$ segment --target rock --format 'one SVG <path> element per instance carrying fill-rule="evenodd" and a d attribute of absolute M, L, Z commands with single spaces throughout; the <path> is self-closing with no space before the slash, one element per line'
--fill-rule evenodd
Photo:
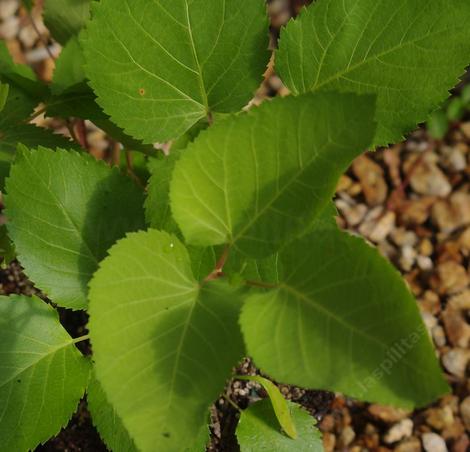
<path fill-rule="evenodd" d="M 424 197 L 414 200 L 408 200 L 403 206 L 401 210 L 401 215 L 400 217 L 403 223 L 409 225 L 419 225 L 425 223 L 429 218 L 431 209 L 436 200 L 436 197 Z"/>
<path fill-rule="evenodd" d="M 394 448 L 394 452 L 421 452 L 421 444 L 418 438 L 413 437 L 408 440 L 401 442 L 398 446 Z"/>
<path fill-rule="evenodd" d="M 417 264 L 420 269 L 424 271 L 428 271 L 432 270 L 433 266 L 433 262 L 431 258 L 427 256 L 425 256 L 419 255 L 416 260 Z"/>
<path fill-rule="evenodd" d="M 443 172 L 433 161 L 436 160 L 436 156 L 432 154 L 429 154 L 425 156 L 421 156 L 422 160 L 418 163 L 416 159 L 421 158 L 417 156 L 410 162 L 410 160 L 405 167 L 405 172 L 407 166 L 409 171 L 411 171 L 410 183 L 414 191 L 418 194 L 442 197 L 446 197 L 451 193 L 452 187 L 446 176 Z"/>
<path fill-rule="evenodd" d="M 455 348 L 450 350 L 442 356 L 442 361 L 444 366 L 451 374 L 460 378 L 464 378 L 467 365 L 470 359 L 470 349 L 465 349 Z"/>
<path fill-rule="evenodd" d="M 337 208 L 346 220 L 349 226 L 353 227 L 357 225 L 362 221 L 366 214 L 368 210 L 367 206 L 364 204 L 358 204 L 351 206 L 348 203 L 341 199 L 337 199 L 336 204 Z"/>
<path fill-rule="evenodd" d="M 463 434 L 455 441 L 452 447 L 452 452 L 468 452 L 470 447 L 470 442 L 469 438 L 467 434 Z"/>
<path fill-rule="evenodd" d="M 425 413 L 426 419 L 427 424 L 437 430 L 442 430 L 447 427 L 451 426 L 454 422 L 454 418 L 452 410 L 448 405 L 443 407 L 427 409 Z"/>
<path fill-rule="evenodd" d="M 352 185 L 353 184 L 353 180 L 348 176 L 346 175 L 342 175 L 340 178 L 336 188 L 337 193 L 338 192 L 347 191 Z"/>
<path fill-rule="evenodd" d="M 419 306 L 422 311 L 427 312 L 434 315 L 438 314 L 440 311 L 440 300 L 438 295 L 434 292 L 428 289 L 424 294 L 419 300 Z"/>
<path fill-rule="evenodd" d="M 382 204 L 387 197 L 387 191 L 388 193 L 387 185 L 384 178 L 384 174 L 382 168 L 365 155 L 362 155 L 355 159 L 352 165 L 352 170 L 358 179 L 362 187 L 367 204 L 374 206 Z"/>
<path fill-rule="evenodd" d="M 461 250 L 467 257 L 470 253 L 470 228 L 467 228 L 460 236 L 458 242 Z"/>
<path fill-rule="evenodd" d="M 461 402 L 460 407 L 460 411 L 464 425 L 465 425 L 466 429 L 470 431 L 470 396 L 468 396 Z"/>
<path fill-rule="evenodd" d="M 470 138 L 470 122 L 465 122 L 460 125 L 460 128 L 464 134 L 467 138 Z"/>
<path fill-rule="evenodd" d="M 401 409 L 375 404 L 371 404 L 368 409 L 369 413 L 373 416 L 387 423 L 394 423 L 399 421 L 407 417 L 410 413 L 409 411 Z"/>
<path fill-rule="evenodd" d="M 19 19 L 15 16 L 11 16 L 2 22 L 0 25 L 0 38 L 6 40 L 12 39 L 17 35 L 19 28 L 20 22 L 19 24 Z"/>
<path fill-rule="evenodd" d="M 459 148 L 456 147 L 451 149 L 450 153 L 448 155 L 448 161 L 450 169 L 451 169 L 457 172 L 462 171 L 466 168 L 466 158 Z"/>
<path fill-rule="evenodd" d="M 438 347 L 442 347 L 446 345 L 446 335 L 442 326 L 438 325 L 431 329 L 431 334 L 435 344 Z"/>
<path fill-rule="evenodd" d="M 333 452 L 335 449 L 336 442 L 336 438 L 334 434 L 327 432 L 326 431 L 323 435 L 323 443 L 324 451 L 327 452 Z"/>
<path fill-rule="evenodd" d="M 391 234 L 391 238 L 396 245 L 400 247 L 405 246 L 413 246 L 417 243 L 418 239 L 415 233 L 402 227 L 398 227 Z"/>
<path fill-rule="evenodd" d="M 346 426 L 342 431 L 340 437 L 341 446 L 346 447 L 352 443 L 356 436 L 355 432 L 354 431 L 351 426 Z"/>
<path fill-rule="evenodd" d="M 463 292 L 450 298 L 448 302 L 448 306 L 456 310 L 470 310 L 470 290 L 467 290 Z"/>
<path fill-rule="evenodd" d="M 384 443 L 390 444 L 411 436 L 413 431 L 413 423 L 411 419 L 406 418 L 395 424 L 387 431 L 384 437 Z"/>
<path fill-rule="evenodd" d="M 464 310 L 459 309 L 455 309 L 452 304 L 448 304 L 442 314 L 442 318 L 450 343 L 455 347 L 466 348 L 470 342 L 470 325 L 467 323 Z"/>
<path fill-rule="evenodd" d="M 405 245 L 407 246 L 402 247 L 401 254 L 399 261 L 401 268 L 405 271 L 410 271 L 415 263 L 417 257 L 417 253 L 414 247 L 409 245 Z"/>
<path fill-rule="evenodd" d="M 396 216 L 394 212 L 383 212 L 383 208 L 380 206 L 369 211 L 359 229 L 359 233 L 372 241 L 376 243 L 382 242 L 394 228 Z"/>
<path fill-rule="evenodd" d="M 0 18 L 2 19 L 6 19 L 14 15 L 19 6 L 19 4 L 18 0 L 1 0 L 0 14 Z"/>
<path fill-rule="evenodd" d="M 419 253 L 424 256 L 428 257 L 431 256 L 434 251 L 434 248 L 432 242 L 428 239 L 426 238 L 422 240 L 421 241 L 419 245 Z"/>
<path fill-rule="evenodd" d="M 454 294 L 463 290 L 468 286 L 469 282 L 469 278 L 467 273 L 464 267 L 460 265 L 453 261 L 448 261 L 441 263 L 438 267 L 438 273 L 440 281 L 440 285 L 439 289 L 441 293 Z"/>
<path fill-rule="evenodd" d="M 437 434 L 432 432 L 430 433 L 424 433 L 422 436 L 423 447 L 426 452 L 447 452 L 447 447 L 444 439 Z"/>
<path fill-rule="evenodd" d="M 435 203 L 432 209 L 432 219 L 442 232 L 449 233 L 457 229 L 470 223 L 470 194 L 462 192 L 457 192 L 451 195 L 450 200 L 440 200 Z"/>

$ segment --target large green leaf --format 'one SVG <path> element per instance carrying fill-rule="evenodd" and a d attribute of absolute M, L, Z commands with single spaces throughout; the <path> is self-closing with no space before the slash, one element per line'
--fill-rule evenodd
<path fill-rule="evenodd" d="M 375 145 L 382 145 L 395 142 L 419 123 L 448 96 L 448 90 L 456 85 L 459 77 L 470 62 L 470 3 L 466 0 L 412 0 L 345 0 L 319 0 L 302 12 L 298 19 L 290 22 L 282 32 L 276 59 L 277 70 L 285 83 L 296 94 L 314 90 L 336 90 L 360 93 L 373 93 L 378 95 L 376 118 L 378 123 Z"/>
<path fill-rule="evenodd" d="M 90 14 L 90 6 L 91 0 L 45 0 L 43 14 L 45 24 L 53 36 L 60 44 L 65 45 L 70 38 L 77 35 L 85 25 L 89 18 Z"/>
<path fill-rule="evenodd" d="M 229 112 L 239 110 L 249 101 L 260 82 L 269 58 L 267 18 L 263 0 L 136 0 L 104 0 L 93 6 L 93 18 L 83 40 L 87 65 L 86 70 L 92 86 L 98 96 L 98 102 L 117 124 L 131 135 L 142 139 L 147 143 L 167 141 L 182 134 L 202 118 L 217 112 Z"/>
<path fill-rule="evenodd" d="M 106 394 L 140 450 L 152 452 L 156 450 L 179 452 L 190 448 L 201 437 L 200 433 L 206 421 L 208 407 L 222 390 L 232 368 L 245 353 L 238 325 L 240 302 L 238 294 L 227 284 L 216 282 L 199 286 L 192 274 L 188 253 L 176 237 L 164 232 L 150 231 L 130 234 L 113 247 L 90 283 L 90 330 L 98 378 Z"/>
<path fill-rule="evenodd" d="M 258 366 L 278 381 L 306 387 L 339 391 L 363 400 L 408 407 L 427 404 L 447 391 L 448 387 L 444 380 L 415 301 L 398 272 L 377 251 L 362 240 L 339 230 L 329 229 L 312 233 L 291 243 L 278 254 L 279 282 L 273 280 L 273 288 L 250 296 L 243 308 L 241 323 L 248 351 Z"/>
<path fill-rule="evenodd" d="M 126 233 L 144 227 L 143 202 L 143 193 L 129 178 L 122 176 L 117 168 L 111 168 L 87 155 L 61 150 L 54 152 L 44 148 L 31 151 L 24 149 L 18 157 L 6 184 L 7 195 L 5 199 L 8 231 L 16 247 L 19 259 L 27 275 L 57 304 L 75 309 L 86 308 L 87 283 L 98 266 L 99 261 L 104 258 L 109 247 Z"/>
<path fill-rule="evenodd" d="M 263 400 L 252 405 L 241 413 L 239 424 L 236 433 L 241 452 L 323 452 L 323 446 L 320 433 L 314 425 L 316 421 L 305 410 L 298 405 L 291 402 L 287 403 L 299 434 L 296 439 L 289 438 L 281 431 L 277 422 L 276 417 L 271 404 L 268 400 Z"/>
<path fill-rule="evenodd" d="M 228 243 L 244 253 L 258 257 L 269 255 L 288 239 L 309 227 L 333 196 L 338 178 L 354 158 L 371 143 L 375 128 L 373 123 L 374 101 L 373 97 L 350 94 L 322 93 L 273 100 L 245 114 L 220 122 L 201 134 L 185 151 L 175 167 L 171 188 L 171 206 L 173 214 L 188 243 L 204 246 Z"/>
<path fill-rule="evenodd" d="M 23 296 L 0 297 L 0 451 L 18 451 L 34 450 L 36 446 L 58 433 L 61 428 L 67 424 L 84 392 L 88 379 L 90 363 L 76 348 L 73 340 L 59 323 L 57 312 L 38 298 L 30 298 Z"/>
<path fill-rule="evenodd" d="M 113 452 L 138 452 L 133 442 L 112 405 L 108 402 L 107 398 L 99 382 L 93 374 L 87 389 L 87 396 L 88 408 L 92 417 L 92 421 L 109 450 Z"/>

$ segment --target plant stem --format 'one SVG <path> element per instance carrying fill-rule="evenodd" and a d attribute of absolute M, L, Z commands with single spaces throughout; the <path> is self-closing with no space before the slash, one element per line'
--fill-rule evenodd
<path fill-rule="evenodd" d="M 228 258 L 230 250 L 230 246 L 228 245 L 227 245 L 224 250 L 222 254 L 216 264 L 215 268 L 204 280 L 204 282 L 208 282 L 214 280 L 215 280 L 223 276 L 223 269 L 226 262 Z"/>
<path fill-rule="evenodd" d="M 234 408 L 238 411 L 241 412 L 242 410 L 235 402 L 231 400 L 232 399 L 225 394 L 222 394 L 222 397 Z"/>
<path fill-rule="evenodd" d="M 86 335 L 84 335 L 77 338 L 72 339 L 72 343 L 75 344 L 85 341 L 91 338 L 89 334 Z"/>

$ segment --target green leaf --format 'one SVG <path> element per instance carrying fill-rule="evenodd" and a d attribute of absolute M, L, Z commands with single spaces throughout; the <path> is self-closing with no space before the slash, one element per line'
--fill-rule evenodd
<path fill-rule="evenodd" d="M 398 272 L 373 248 L 360 239 L 339 230 L 314 231 L 315 232 L 291 243 L 279 253 L 278 266 L 280 273 L 279 283 L 273 282 L 273 288 L 250 296 L 244 306 L 240 320 L 249 354 L 258 366 L 277 381 L 301 386 L 342 392 L 358 399 L 409 408 L 428 404 L 448 390 L 415 301 Z"/>
<path fill-rule="evenodd" d="M 0 247 L 1 267 L 6 268 L 10 262 L 16 258 L 16 252 L 13 244 L 10 239 L 8 235 L 7 230 L 5 225 L 0 225 Z"/>
<path fill-rule="evenodd" d="M 447 133 L 449 129 L 449 123 L 446 112 L 442 108 L 432 113 L 428 119 L 427 123 L 427 127 L 430 134 L 433 138 L 439 140 L 444 138 Z"/>
<path fill-rule="evenodd" d="M 33 71 L 29 66 L 21 64 L 15 64 L 4 41 L 0 41 L 0 81 L 13 85 L 37 103 L 47 95 L 47 87 L 42 82 L 38 81 Z"/>
<path fill-rule="evenodd" d="M 34 450 L 36 446 L 58 433 L 61 428 L 67 424 L 85 390 L 89 375 L 90 363 L 74 346 L 74 341 L 60 325 L 57 312 L 37 297 L 11 296 L 0 298 L 0 450 L 5 451 L 19 451 Z"/>
<path fill-rule="evenodd" d="M 80 30 L 84 27 L 90 16 L 90 0 L 45 0 L 43 14 L 45 24 L 51 33 L 54 39 L 58 41 L 60 44 L 65 45 L 70 38 L 79 34 Z"/>
<path fill-rule="evenodd" d="M 438 0 L 431 2 L 427 0 L 355 0 L 351 1 L 319 0 L 299 14 L 299 18 L 290 22 L 282 32 L 276 57 L 276 68 L 283 81 L 294 94 L 322 90 L 333 90 L 377 94 L 377 107 L 376 118 L 378 127 L 374 142 L 377 146 L 400 141 L 404 134 L 415 128 L 417 123 L 423 122 L 431 111 L 435 110 L 449 95 L 448 90 L 454 87 L 470 61 L 470 3 L 466 0 Z"/>
<path fill-rule="evenodd" d="M 461 120 L 464 114 L 465 110 L 465 106 L 462 99 L 458 97 L 453 97 L 450 101 L 447 107 L 447 118 L 451 121 L 457 121 Z"/>
<path fill-rule="evenodd" d="M 245 353 L 238 325 L 239 310 L 241 305 L 237 292 L 223 282 L 214 282 L 199 286 L 192 274 L 188 253 L 177 238 L 164 232 L 150 231 L 130 234 L 113 247 L 90 283 L 90 330 L 98 378 L 110 400 L 139 449 L 145 452 L 159 450 L 170 452 L 187 450 L 201 437 L 200 432 L 205 424 L 209 406 L 223 389 L 225 382 L 231 375 L 231 369 Z"/>
<path fill-rule="evenodd" d="M 322 93 L 272 100 L 245 114 L 222 121 L 200 134 L 193 144 L 188 147 L 176 165 L 171 186 L 171 206 L 174 217 L 188 243 L 200 246 L 207 246 L 228 243 L 241 252 L 256 257 L 267 256 L 292 237 L 308 228 L 332 198 L 338 179 L 353 159 L 371 143 L 375 128 L 372 119 L 374 112 L 374 99 L 368 96 L 358 96 L 351 94 Z"/>
<path fill-rule="evenodd" d="M 93 374 L 87 389 L 87 396 L 88 408 L 92 417 L 93 424 L 97 429 L 101 437 L 106 444 L 109 450 L 113 452 L 138 452 L 133 442 L 112 405 L 108 402 L 107 398 L 99 382 Z"/>
<path fill-rule="evenodd" d="M 51 117 L 58 117 L 66 119 L 72 117 L 89 120 L 115 140 L 123 144 L 126 149 L 140 151 L 151 155 L 157 152 L 151 145 L 145 145 L 126 134 L 121 129 L 111 122 L 109 118 L 95 102 L 96 97 L 86 83 L 80 83 L 69 88 L 64 92 L 59 95 L 50 97 L 46 103 L 46 114 Z"/>
<path fill-rule="evenodd" d="M 298 437 L 295 439 L 290 438 L 281 432 L 276 421 L 276 417 L 269 400 L 263 400 L 252 405 L 241 413 L 239 424 L 236 431 L 237 439 L 240 446 L 241 452 L 269 452 L 273 451 L 280 452 L 323 452 L 323 446 L 320 433 L 314 425 L 315 421 L 304 409 L 297 404 L 291 402 L 287 402 L 290 411 L 298 432 Z"/>
<path fill-rule="evenodd" d="M 51 91 L 53 95 L 58 95 L 63 93 L 72 87 L 85 81 L 84 63 L 85 64 L 83 53 L 77 38 L 73 36 L 64 47 L 58 59 L 57 59 L 51 86 Z"/>
<path fill-rule="evenodd" d="M 175 165 L 181 154 L 179 150 L 171 152 L 168 156 L 162 154 L 158 157 L 151 160 L 148 165 L 151 175 L 149 182 L 145 204 L 146 219 L 148 224 L 153 228 L 175 233 L 179 231 L 178 227 L 173 218 L 170 208 L 169 190 L 171 178 Z"/>
<path fill-rule="evenodd" d="M 24 149 L 19 155 L 6 184 L 7 195 L 5 199 L 8 231 L 16 247 L 19 260 L 32 281 L 58 305 L 75 309 L 85 308 L 88 282 L 111 245 L 129 231 L 133 231 L 144 227 L 143 194 L 130 179 L 120 174 L 118 167 L 112 169 L 88 155 L 60 150 L 54 152 L 44 148 L 31 151 Z"/>
<path fill-rule="evenodd" d="M 225 113 L 239 110 L 246 105 L 259 85 L 269 59 L 266 7 L 264 0 L 155 0 L 104 0 L 93 5 L 93 17 L 82 42 L 87 63 L 86 72 L 98 97 L 98 102 L 117 124 L 129 134 L 147 143 L 162 142 L 178 137 L 201 119 L 218 112 Z"/>
<path fill-rule="evenodd" d="M 262 386 L 266 391 L 271 401 L 272 407 L 279 423 L 283 430 L 291 438 L 295 440 L 298 436 L 297 430 L 292 418 L 290 408 L 288 403 L 281 393 L 276 385 L 269 380 L 257 375 L 255 376 L 237 376 L 237 379 L 254 381 Z"/>
<path fill-rule="evenodd" d="M 8 96 L 9 90 L 9 86 L 6 84 L 4 84 L 0 83 L 0 112 L 2 111 L 5 106 Z"/>
<path fill-rule="evenodd" d="M 8 125 L 4 126 L 0 125 L 0 189 L 3 189 L 5 181 L 10 171 L 10 167 L 15 157 L 18 145 L 23 145 L 29 147 L 43 146 L 54 149 L 61 148 L 73 149 L 80 150 L 79 146 L 62 135 L 58 135 L 49 130 L 29 124 L 21 124 L 19 125 Z"/>

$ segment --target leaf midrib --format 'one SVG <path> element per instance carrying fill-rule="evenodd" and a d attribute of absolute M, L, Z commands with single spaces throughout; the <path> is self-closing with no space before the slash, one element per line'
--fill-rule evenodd
<path fill-rule="evenodd" d="M 71 345 L 74 345 L 74 340 L 70 338 L 70 341 L 65 342 L 51 349 L 47 350 L 47 352 L 38 359 L 16 373 L 10 378 L 0 384 L 0 389 L 4 387 L 10 383 L 22 374 L 33 367 L 37 366 L 42 360 L 49 358 L 56 353 L 61 350 Z"/>
<path fill-rule="evenodd" d="M 36 175 L 41 184 L 46 188 L 64 216 L 70 224 L 80 242 L 84 244 L 89 255 L 95 262 L 98 266 L 99 261 L 92 251 L 91 248 L 84 238 L 80 231 L 78 227 L 70 216 L 66 209 L 54 193 L 50 188 L 45 182 L 41 176 L 39 172 L 31 162 L 27 154 L 23 153 L 23 157 Z"/>
<path fill-rule="evenodd" d="M 335 314 L 335 313 L 298 290 L 293 286 L 283 282 L 277 286 L 279 289 L 291 294 L 295 297 L 303 301 L 325 316 L 336 322 L 343 327 L 352 332 L 377 345 L 386 350 L 389 350 L 389 345 L 359 329 L 354 326 Z M 405 355 L 402 360 L 402 362 L 415 372 L 427 378 L 427 375 L 411 363 L 409 363 Z"/>

